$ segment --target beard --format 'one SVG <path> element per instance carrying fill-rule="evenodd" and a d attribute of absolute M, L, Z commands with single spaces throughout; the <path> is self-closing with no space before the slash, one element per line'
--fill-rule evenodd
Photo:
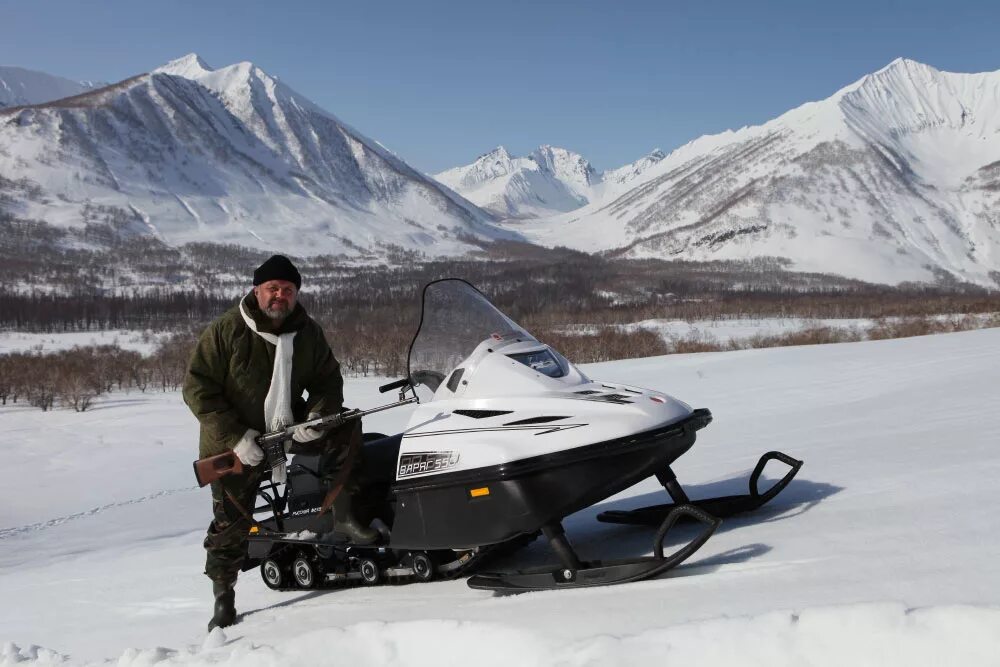
<path fill-rule="evenodd" d="M 292 309 L 291 304 L 287 301 L 271 300 L 266 307 L 262 309 L 263 313 L 269 318 L 275 320 L 283 319 L 289 315 Z"/>

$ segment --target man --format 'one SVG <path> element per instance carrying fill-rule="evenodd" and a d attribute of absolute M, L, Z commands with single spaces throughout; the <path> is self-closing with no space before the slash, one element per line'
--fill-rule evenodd
<path fill-rule="evenodd" d="M 232 450 L 245 466 L 243 474 L 227 476 L 211 484 L 214 516 L 203 544 L 207 552 L 205 574 L 213 581 L 214 612 L 208 628 L 231 626 L 236 620 L 234 586 L 242 564 L 258 487 L 268 467 L 255 438 L 265 431 L 275 430 L 296 422 L 341 411 L 343 403 L 343 381 L 339 366 L 320 327 L 297 301 L 302 276 L 287 257 L 275 254 L 253 272 L 253 290 L 203 331 L 191 358 L 183 390 L 184 400 L 200 422 L 199 456 L 203 458 Z M 343 439 L 310 428 L 296 428 L 293 441 L 323 452 L 320 472 L 327 485 L 332 481 L 331 467 L 343 461 L 337 449 Z M 339 495 L 333 509 L 334 530 L 355 543 L 367 544 L 376 540 L 378 533 L 356 522 L 350 512 L 350 494 Z M 284 476 L 284 468 L 275 471 L 276 477 Z M 301 396 L 307 390 L 308 404 Z"/>

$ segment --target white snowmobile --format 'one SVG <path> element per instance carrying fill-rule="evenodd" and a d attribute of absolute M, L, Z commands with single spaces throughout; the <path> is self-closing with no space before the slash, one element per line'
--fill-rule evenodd
<path fill-rule="evenodd" d="M 309 466 L 293 462 L 284 492 L 271 484 L 261 492 L 274 515 L 251 540 L 245 569 L 261 562 L 262 577 L 270 587 L 311 586 L 322 580 L 375 583 L 393 575 L 421 579 L 469 573 L 489 554 L 523 545 L 540 533 L 548 539 L 559 564 L 527 571 L 476 574 L 468 580 L 469 587 L 510 592 L 603 585 L 647 579 L 679 565 L 705 543 L 726 516 L 755 509 L 785 489 L 803 463 L 777 451 L 762 456 L 750 478 L 750 494 L 690 501 L 669 466 L 693 445 L 697 431 L 713 420 L 708 409 L 695 409 L 659 391 L 592 380 L 566 359 L 504 315 L 467 281 L 445 278 L 424 287 L 421 323 L 409 349 L 408 378 L 382 387 L 383 391 L 402 388 L 420 399 L 404 433 L 370 440 L 363 448 L 365 493 L 384 540 L 376 546 L 351 545 L 299 533 L 318 506 L 321 495 Z M 657 525 L 651 556 L 626 560 L 584 562 L 577 556 L 560 526 L 564 517 L 601 501 L 653 475 L 660 481 L 675 503 L 627 511 L 600 513 L 601 522 Z M 698 520 L 704 527 L 692 540 L 666 555 L 663 546 L 672 527 L 681 519 Z M 757 487 L 766 463 L 777 459 L 790 467 L 784 477 L 762 494 Z"/>

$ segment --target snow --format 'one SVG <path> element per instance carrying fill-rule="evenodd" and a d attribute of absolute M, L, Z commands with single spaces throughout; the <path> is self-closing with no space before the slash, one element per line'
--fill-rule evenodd
<path fill-rule="evenodd" d="M 715 419 L 674 469 L 693 497 L 740 492 L 759 454 L 776 448 L 806 461 L 798 477 L 771 505 L 751 516 L 730 519 L 688 562 L 661 579 L 612 587 L 498 597 L 468 588 L 463 580 L 303 593 L 270 591 L 254 571 L 242 575 L 236 591 L 241 623 L 206 636 L 211 587 L 202 574 L 201 540 L 210 515 L 208 492 L 194 487 L 191 468 L 198 428 L 176 393 L 112 394 L 85 413 L 0 407 L 0 431 L 6 435 L 5 479 L 0 515 L 0 663 L 85 664 L 110 660 L 120 665 L 177 664 L 531 665 L 678 664 L 709 665 L 1000 665 L 1000 515 L 996 493 L 1000 431 L 1000 329 L 910 339 L 636 359 L 585 367 L 594 378 L 656 388 L 713 411 Z M 650 530 L 596 523 L 596 512 L 659 502 L 663 494 L 652 479 L 564 522 L 582 557 L 629 557 L 650 553 Z M 383 378 L 347 379 L 349 404 L 372 407 L 387 399 L 376 392 Z M 539 541 L 497 565 L 523 568 L 552 561 L 546 546 Z M 366 427 L 391 433 L 404 425 L 407 407 L 373 415 Z"/>
<path fill-rule="evenodd" d="M 104 330 L 80 332 L 64 332 L 32 333 L 0 330 L 0 354 L 31 352 L 39 352 L 44 354 L 86 346 L 116 345 L 122 349 L 135 351 L 148 356 L 154 351 L 157 343 L 165 334 L 134 330 Z"/>
<path fill-rule="evenodd" d="M 620 168 L 599 173 L 582 155 L 567 149 L 543 144 L 526 157 L 513 157 L 502 145 L 483 155 L 470 164 L 453 168 L 434 175 L 437 180 L 477 205 L 511 219 L 542 218 L 577 209 L 612 192 L 621 192 L 653 165 L 663 158 L 664 154 L 657 149 L 636 161 Z"/>
<path fill-rule="evenodd" d="M 213 70 L 194 53 L 113 86 L 58 107 L 33 107 L 11 112 L 14 122 L 0 123 L 0 173 L 18 182 L 4 186 L 14 215 L 60 226 L 81 226 L 84 205 L 111 206 L 130 213 L 131 230 L 154 235 L 171 245 L 193 242 L 232 243 L 301 255 L 358 253 L 357 244 L 385 254 L 390 244 L 435 255 L 460 255 L 476 247 L 467 239 L 519 239 L 520 235 L 494 227 L 488 214 L 419 172 L 376 143 L 248 61 Z"/>
<path fill-rule="evenodd" d="M 647 166 L 624 186 L 594 193 L 586 205 L 574 210 L 507 224 L 533 242 L 548 246 L 565 246 L 589 252 L 614 251 L 629 257 L 681 258 L 687 260 L 744 260 L 758 256 L 790 258 L 795 270 L 837 274 L 882 283 L 936 280 L 940 272 L 958 279 L 996 287 L 990 272 L 1000 270 L 1000 234 L 995 223 L 995 211 L 1000 202 L 996 166 L 1000 161 L 1000 72 L 965 74 L 943 72 L 911 60 L 899 59 L 822 100 L 805 104 L 762 125 L 701 137 Z"/>

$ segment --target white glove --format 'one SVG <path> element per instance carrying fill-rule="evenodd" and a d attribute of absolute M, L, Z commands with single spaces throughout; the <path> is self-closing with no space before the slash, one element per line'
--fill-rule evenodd
<path fill-rule="evenodd" d="M 243 464 L 249 466 L 255 466 L 263 460 L 264 454 L 263 450 L 256 444 L 255 439 L 261 434 L 253 429 L 248 429 L 234 448 L 233 451 Z"/>
<path fill-rule="evenodd" d="M 308 443 L 321 437 L 325 434 L 324 430 L 299 425 L 293 431 L 293 440 L 299 443 Z M 317 413 L 310 413 L 307 421 L 311 421 L 322 416 Z"/>

